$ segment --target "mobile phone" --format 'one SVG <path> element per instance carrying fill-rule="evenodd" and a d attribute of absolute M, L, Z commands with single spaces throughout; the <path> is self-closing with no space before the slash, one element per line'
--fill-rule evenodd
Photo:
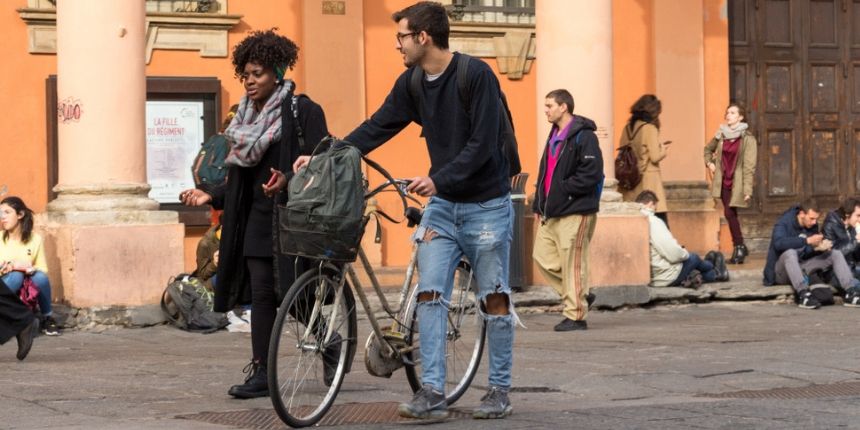
<path fill-rule="evenodd" d="M 268 188 L 274 186 L 276 182 L 277 178 L 277 173 L 273 172 L 267 183 L 264 185 Z"/>

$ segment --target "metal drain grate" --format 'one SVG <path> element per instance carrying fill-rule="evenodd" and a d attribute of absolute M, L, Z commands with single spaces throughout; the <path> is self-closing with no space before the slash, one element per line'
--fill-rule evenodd
<path fill-rule="evenodd" d="M 795 399 L 816 398 L 837 397 L 860 396 L 860 381 L 855 382 L 843 382 L 828 384 L 813 385 L 804 387 L 787 387 L 762 390 L 746 390 L 733 392 L 709 394 L 701 394 L 696 397 L 723 398 L 768 399 Z"/>
<path fill-rule="evenodd" d="M 400 417 L 397 413 L 398 402 L 383 402 L 379 403 L 354 403 L 334 405 L 316 426 L 338 426 L 356 424 L 373 424 L 406 422 L 415 423 L 422 423 L 423 421 Z M 227 412 L 205 412 L 189 415 L 180 415 L 175 418 L 193 420 L 222 425 L 226 425 L 250 429 L 271 430 L 288 428 L 272 409 L 253 409 Z M 457 409 L 449 409 L 449 416 L 447 420 L 456 419 L 471 418 L 471 413 Z"/>

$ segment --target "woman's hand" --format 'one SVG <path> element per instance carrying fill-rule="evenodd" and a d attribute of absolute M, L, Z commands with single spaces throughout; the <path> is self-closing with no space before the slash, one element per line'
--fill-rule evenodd
<path fill-rule="evenodd" d="M 715 173 L 716 167 L 715 163 L 711 162 L 709 162 L 707 166 L 708 168 L 711 172 L 713 174 Z"/>
<path fill-rule="evenodd" d="M 745 195 L 744 198 L 744 202 L 748 203 L 751 199 L 751 196 L 749 195 Z"/>
<path fill-rule="evenodd" d="M 208 203 L 212 201 L 212 196 L 204 191 L 195 188 L 182 191 L 179 196 L 181 203 L 187 206 L 201 206 Z"/>
<path fill-rule="evenodd" d="M 12 271 L 13 269 L 12 262 L 10 261 L 7 261 L 0 263 L 0 275 L 4 275 Z"/>
<path fill-rule="evenodd" d="M 267 197 L 271 197 L 286 187 L 287 181 L 285 175 L 280 171 L 273 168 L 270 168 L 272 175 L 269 180 L 266 184 L 262 184 L 262 188 L 264 193 Z"/>

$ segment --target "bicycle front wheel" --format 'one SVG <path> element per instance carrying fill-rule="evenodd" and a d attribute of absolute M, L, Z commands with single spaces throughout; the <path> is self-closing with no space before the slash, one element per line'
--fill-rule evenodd
<path fill-rule="evenodd" d="M 446 374 L 445 389 L 446 401 L 450 405 L 457 401 L 467 390 L 478 370 L 485 342 L 485 322 L 478 311 L 477 290 L 478 286 L 468 262 L 461 261 L 455 271 L 453 290 L 448 315 L 448 328 L 446 334 Z M 422 372 L 420 356 L 420 335 L 418 331 L 417 306 L 412 313 L 410 336 L 407 337 L 407 342 L 418 347 L 406 354 L 407 362 L 405 372 L 413 392 L 417 392 L 422 387 L 421 376 Z"/>
<path fill-rule="evenodd" d="M 268 361 L 269 392 L 275 410 L 283 422 L 293 427 L 304 427 L 314 425 L 324 416 L 335 400 L 348 367 L 350 344 L 355 342 L 356 319 L 354 298 L 348 284 L 339 282 L 340 273 L 334 270 L 314 268 L 306 272 L 295 281 L 281 304 L 275 322 L 270 345 Z"/>

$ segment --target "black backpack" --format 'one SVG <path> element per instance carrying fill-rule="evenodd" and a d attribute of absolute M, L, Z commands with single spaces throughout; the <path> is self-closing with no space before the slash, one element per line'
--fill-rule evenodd
<path fill-rule="evenodd" d="M 168 321 L 180 329 L 193 332 L 211 333 L 227 326 L 228 322 L 225 313 L 213 312 L 213 294 L 203 284 L 199 279 L 187 274 L 181 274 L 170 279 L 161 299 L 161 307 Z"/>
<path fill-rule="evenodd" d="M 520 160 L 518 154 L 518 148 L 512 116 L 505 95 L 500 88 L 499 108 L 506 112 L 501 125 L 503 136 L 503 152 L 507 160 L 509 169 L 509 177 L 513 177 L 522 171 Z M 468 64 L 473 57 L 460 52 L 457 67 L 458 93 L 467 113 L 470 111 L 470 95 L 468 89 Z M 423 120 L 424 116 L 423 107 L 423 88 L 422 83 L 425 75 L 423 69 L 415 65 L 409 85 L 409 92 L 416 104 L 419 115 Z"/>
<path fill-rule="evenodd" d="M 641 183 L 642 176 L 638 166 L 638 159 L 632 147 L 631 142 L 641 127 L 631 134 L 628 126 L 625 129 L 626 136 L 628 143 L 618 148 L 618 152 L 614 161 L 615 167 L 615 176 L 618 182 L 618 188 L 622 190 L 633 190 Z"/>

